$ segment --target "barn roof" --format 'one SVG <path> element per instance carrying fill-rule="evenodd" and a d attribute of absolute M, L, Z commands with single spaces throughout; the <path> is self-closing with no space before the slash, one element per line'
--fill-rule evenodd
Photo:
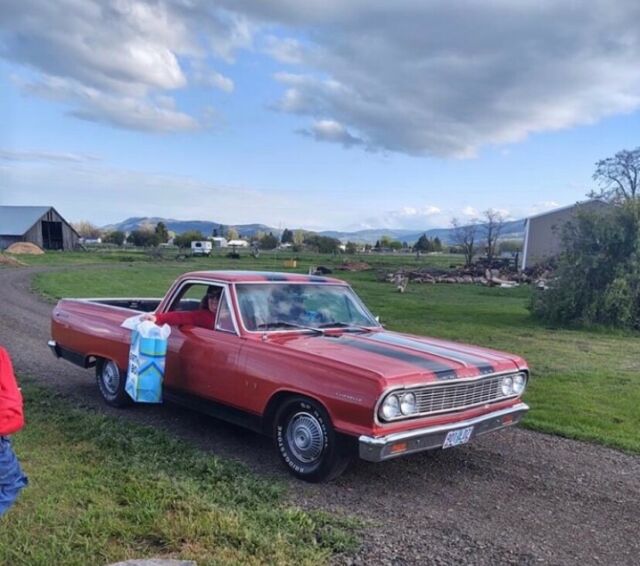
<path fill-rule="evenodd" d="M 0 206 L 0 234 L 7 236 L 22 236 L 45 214 L 53 207 L 47 206 Z"/>

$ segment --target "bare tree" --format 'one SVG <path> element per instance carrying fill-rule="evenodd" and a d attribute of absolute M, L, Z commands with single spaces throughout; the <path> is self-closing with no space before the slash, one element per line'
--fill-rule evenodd
<path fill-rule="evenodd" d="M 489 209 L 483 212 L 485 222 L 483 226 L 485 235 L 487 260 L 490 266 L 492 264 L 496 254 L 498 240 L 504 227 L 505 219 L 504 214 L 493 209 Z"/>
<path fill-rule="evenodd" d="M 453 237 L 454 243 L 462 249 L 465 257 L 465 266 L 471 266 L 475 252 L 475 246 L 478 228 L 477 219 L 470 220 L 468 224 L 462 225 L 457 218 L 453 218 L 451 221 L 451 225 L 453 229 Z"/>
<path fill-rule="evenodd" d="M 72 226 L 81 237 L 87 239 L 96 239 L 102 236 L 102 231 L 96 226 L 90 222 L 85 220 L 72 223 Z"/>
<path fill-rule="evenodd" d="M 592 191 L 589 196 L 615 202 L 631 201 L 638 196 L 638 185 L 640 170 L 640 147 L 633 150 L 621 150 L 613 156 L 597 162 L 593 178 L 599 184 L 599 191 Z"/>

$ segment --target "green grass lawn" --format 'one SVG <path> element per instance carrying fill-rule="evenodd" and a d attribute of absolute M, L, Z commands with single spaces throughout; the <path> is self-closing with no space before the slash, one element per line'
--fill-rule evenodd
<path fill-rule="evenodd" d="M 326 562 L 334 553 L 347 551 L 355 547 L 354 523 L 317 513 L 308 513 L 284 504 L 283 488 L 272 481 L 258 478 L 240 465 L 220 460 L 156 430 L 77 408 L 27 380 L 22 379 L 28 426 L 14 438 L 15 449 L 30 480 L 30 486 L 22 492 L 17 504 L 0 521 L 0 564 L 33 566 L 70 565 L 100 565 L 128 559 L 159 556 L 196 560 L 199 565 L 238 564 L 316 564 Z"/>
<path fill-rule="evenodd" d="M 392 284 L 377 282 L 373 271 L 356 273 L 336 272 L 337 276 L 350 282 L 375 314 L 380 315 L 384 324 L 390 329 L 457 340 L 513 352 L 527 358 L 532 370 L 532 379 L 525 398 L 532 408 L 524 423 L 526 427 L 580 439 L 593 441 L 634 452 L 640 451 L 640 335 L 598 330 L 560 330 L 547 328 L 531 318 L 526 308 L 530 290 L 526 287 L 511 289 L 492 289 L 471 285 L 410 285 L 404 294 L 395 293 Z M 171 261 L 148 264 L 134 263 L 111 270 L 90 269 L 38 275 L 33 284 L 37 290 L 50 297 L 127 296 L 162 296 L 178 274 L 197 269 L 267 269 L 285 271 L 281 262 L 291 254 L 263 255 L 257 260 L 245 255 L 239 261 L 217 256 L 178 263 Z M 358 258 L 370 263 L 374 268 L 425 265 L 445 267 L 460 260 L 454 256 L 424 256 L 418 261 L 412 256 L 382 256 L 368 255 Z M 300 256 L 299 272 L 306 272 L 310 265 L 336 266 L 344 257 Z"/>

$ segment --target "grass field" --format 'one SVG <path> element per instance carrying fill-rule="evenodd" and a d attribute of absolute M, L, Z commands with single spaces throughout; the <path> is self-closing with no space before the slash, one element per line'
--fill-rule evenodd
<path fill-rule="evenodd" d="M 98 565 L 134 558 L 158 556 L 197 560 L 199 565 L 238 564 L 316 564 L 326 562 L 334 553 L 347 551 L 355 546 L 354 524 L 321 514 L 304 512 L 283 504 L 283 488 L 272 481 L 257 478 L 243 467 L 208 455 L 151 428 L 139 426 L 77 408 L 22 378 L 23 391 L 27 404 L 28 426 L 15 437 L 15 448 L 30 479 L 30 485 L 21 495 L 18 504 L 0 519 L 0 564 L 21 566 Z"/>
<path fill-rule="evenodd" d="M 526 308 L 530 290 L 525 287 L 514 289 L 493 289 L 470 285 L 410 285 L 404 294 L 395 293 L 391 284 L 377 282 L 373 271 L 356 273 L 340 272 L 337 276 L 349 281 L 375 314 L 380 315 L 384 324 L 390 329 L 457 340 L 518 353 L 527 359 L 532 369 L 532 379 L 525 398 L 533 408 L 523 423 L 526 427 L 580 439 L 594 441 L 633 452 L 640 452 L 640 335 L 598 330 L 560 330 L 547 328 L 531 318 Z M 131 263 L 120 268 L 105 270 L 88 268 L 79 272 L 70 271 L 40 275 L 34 281 L 35 289 L 49 297 L 126 296 L 162 296 L 178 274 L 197 269 L 267 269 L 284 271 L 281 260 L 289 256 L 264 254 L 257 260 L 247 256 L 237 261 L 218 256 L 182 262 Z M 443 267 L 460 260 L 454 256 L 425 256 L 418 263 L 413 256 L 365 256 L 364 260 L 377 267 L 428 265 Z M 297 271 L 305 273 L 310 265 L 337 265 L 343 258 L 327 256 L 302 256 Z"/>

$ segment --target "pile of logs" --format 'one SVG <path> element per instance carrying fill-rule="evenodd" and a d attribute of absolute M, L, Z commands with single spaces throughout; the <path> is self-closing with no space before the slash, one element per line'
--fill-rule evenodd
<path fill-rule="evenodd" d="M 546 289 L 548 281 L 551 277 L 551 270 L 545 270 L 539 273 L 516 272 L 511 270 L 483 269 L 477 266 L 461 267 L 446 271 L 432 268 L 410 269 L 402 269 L 392 272 L 382 271 L 378 273 L 378 280 L 392 282 L 399 292 L 404 292 L 409 282 L 421 284 L 479 284 L 491 287 L 512 288 L 524 284 L 534 283 L 539 289 Z"/>

